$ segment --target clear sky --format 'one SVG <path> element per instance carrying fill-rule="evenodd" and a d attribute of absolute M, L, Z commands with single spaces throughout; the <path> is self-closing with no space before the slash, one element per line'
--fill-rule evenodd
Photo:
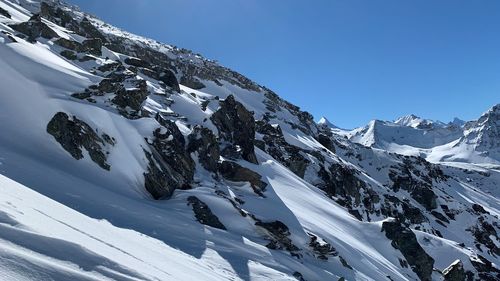
<path fill-rule="evenodd" d="M 223 64 L 274 90 L 283 97 L 319 118 L 325 116 L 339 126 L 349 128 L 363 125 L 373 118 L 391 120 L 399 116 L 413 113 L 422 117 L 449 121 L 455 116 L 467 120 L 476 118 L 494 104 L 500 103 L 500 0 L 326 0 L 322 1 L 266 0 L 67 0 L 104 20 L 128 31 L 191 50 Z"/>

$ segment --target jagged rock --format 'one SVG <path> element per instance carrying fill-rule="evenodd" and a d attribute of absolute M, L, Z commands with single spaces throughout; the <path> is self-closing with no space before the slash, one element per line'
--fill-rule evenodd
<path fill-rule="evenodd" d="M 7 18 L 11 19 L 11 16 L 8 11 L 0 7 L 0 15 L 1 15 Z"/>
<path fill-rule="evenodd" d="M 206 170 L 213 172 L 217 172 L 218 162 L 220 157 L 219 144 L 218 144 L 215 136 L 212 131 L 204 127 L 196 126 L 193 131 L 189 136 L 188 152 L 198 152 L 199 161 Z"/>
<path fill-rule="evenodd" d="M 220 221 L 217 216 L 215 216 L 207 204 L 202 201 L 194 196 L 189 196 L 187 200 L 188 200 L 188 205 L 191 205 L 196 218 L 201 224 L 207 225 L 219 229 L 226 230 L 226 228 Z"/>
<path fill-rule="evenodd" d="M 434 259 L 427 254 L 418 242 L 414 233 L 407 227 L 396 221 L 385 221 L 382 225 L 382 231 L 385 231 L 386 237 L 392 241 L 391 245 L 395 248 L 399 249 L 412 269 L 419 277 L 422 281 L 430 281 L 432 280 L 431 276 L 433 271 Z"/>
<path fill-rule="evenodd" d="M 500 270 L 490 261 L 484 257 L 480 255 L 477 255 L 477 257 L 471 257 L 470 259 L 471 263 L 478 272 L 479 277 L 480 279 L 478 280 L 487 281 L 495 281 L 500 280 Z"/>
<path fill-rule="evenodd" d="M 89 19 L 85 17 L 80 23 L 79 25 L 79 29 L 74 31 L 78 33 L 78 34 L 88 38 L 98 38 L 102 40 L 102 42 L 107 42 L 107 41 L 104 35 L 91 23 Z"/>
<path fill-rule="evenodd" d="M 360 189 L 366 189 L 366 184 L 362 181 L 356 176 L 356 171 L 346 166 L 339 163 L 335 163 L 330 166 L 328 170 L 323 167 L 322 166 L 318 174 L 323 181 L 324 184 L 319 187 L 332 196 L 340 195 L 346 197 L 353 198 L 356 205 L 358 205 L 361 201 L 361 196 Z"/>
<path fill-rule="evenodd" d="M 184 184 L 187 184 L 192 181 L 194 174 L 195 164 L 186 149 L 186 143 L 184 137 L 175 123 L 171 121 L 161 119 L 160 123 L 163 127 L 155 130 L 153 134 L 154 138 L 152 145 L 166 163 L 177 173 L 183 178 Z"/>
<path fill-rule="evenodd" d="M 76 159 L 78 160 L 83 158 L 82 148 L 85 148 L 88 152 L 92 160 L 102 168 L 106 170 L 110 170 L 110 166 L 107 162 L 107 156 L 105 152 L 103 152 L 106 142 L 86 123 L 76 118 L 75 116 L 71 119 L 66 113 L 58 112 L 50 121 L 47 126 L 47 132 L 53 136 L 62 146 L 67 151 Z"/>
<path fill-rule="evenodd" d="M 466 277 L 463 265 L 461 261 L 459 260 L 455 260 L 450 266 L 443 270 L 442 274 L 443 272 L 444 281 L 465 281 Z"/>
<path fill-rule="evenodd" d="M 113 99 L 112 102 L 124 109 L 127 107 L 135 111 L 139 111 L 142 107 L 142 104 L 146 99 L 148 95 L 146 80 L 139 80 L 137 83 L 137 88 L 128 90 L 124 88 L 120 88 L 116 93 L 116 95 Z"/>
<path fill-rule="evenodd" d="M 84 52 L 89 52 L 89 53 L 97 56 L 101 56 L 102 54 L 102 39 L 98 38 L 93 38 L 85 40 L 84 40 L 81 45 L 81 51 Z"/>
<path fill-rule="evenodd" d="M 68 50 L 65 50 L 61 51 L 60 55 L 69 60 L 76 60 L 78 58 L 76 54 L 76 53 L 73 52 Z"/>
<path fill-rule="evenodd" d="M 63 38 L 59 38 L 54 42 L 55 44 L 67 49 L 75 51 L 79 51 L 82 49 L 82 45 L 78 42 L 71 40 L 70 40 Z"/>
<path fill-rule="evenodd" d="M 206 86 L 197 79 L 197 78 L 189 76 L 182 76 L 180 80 L 180 84 L 181 84 L 188 87 L 193 89 L 198 90 L 205 88 Z"/>
<path fill-rule="evenodd" d="M 316 258 L 323 260 L 328 260 L 328 257 L 333 256 L 337 256 L 338 254 L 335 248 L 328 243 L 326 242 L 321 243 L 318 241 L 318 237 L 310 233 L 307 234 L 311 237 L 310 238 L 309 247 L 311 247 L 316 256 Z"/>
<path fill-rule="evenodd" d="M 220 102 L 221 107 L 212 115 L 211 120 L 218 129 L 219 133 L 219 138 L 226 146 L 222 148 L 223 154 L 225 150 L 228 155 L 240 154 L 242 158 L 252 163 L 257 164 L 257 159 L 254 151 L 255 127 L 255 121 L 252 112 L 248 111 L 241 103 L 236 101 L 232 95 L 229 95 L 224 101 Z"/>
<path fill-rule="evenodd" d="M 247 168 L 243 167 L 236 163 L 231 161 L 223 161 L 219 166 L 218 170 L 224 178 L 231 181 L 240 182 L 249 182 L 254 190 L 257 194 L 261 195 L 267 185 L 265 182 L 261 181 L 262 176 L 255 172 Z"/>
<path fill-rule="evenodd" d="M 329 136 L 325 135 L 327 134 L 320 133 L 317 137 L 318 142 L 324 146 L 326 148 L 332 152 L 335 153 L 335 147 L 332 141 Z"/>
<path fill-rule="evenodd" d="M 126 64 L 137 67 L 149 68 L 150 66 L 150 64 L 140 59 L 132 57 L 128 58 L 127 57 L 124 61 Z"/>
<path fill-rule="evenodd" d="M 494 226 L 485 220 L 484 217 L 479 217 L 477 225 L 470 229 L 476 241 L 477 242 L 485 246 L 496 255 L 500 255 L 500 249 L 497 245 L 491 238 L 492 237 L 498 238 L 498 236 Z"/>
<path fill-rule="evenodd" d="M 413 166 L 405 162 L 405 165 L 400 167 L 398 171 L 394 170 L 390 170 L 389 175 L 390 179 L 394 182 L 392 187 L 394 191 L 398 191 L 399 189 L 403 189 L 409 191 L 411 196 L 419 203 L 423 206 L 429 211 L 437 208 L 437 197 L 432 190 L 432 180 L 424 177 L 426 180 L 420 180 L 414 176 L 421 173 L 418 170 L 413 168 Z"/>
<path fill-rule="evenodd" d="M 113 81 L 112 79 L 107 78 L 102 80 L 101 81 L 98 86 L 98 90 L 103 93 L 109 93 L 118 91 L 121 87 L 121 84 L 118 83 Z"/>
<path fill-rule="evenodd" d="M 280 125 L 272 125 L 267 122 L 267 120 L 260 120 L 256 122 L 256 131 L 263 135 L 263 142 L 260 148 L 265 151 L 278 161 L 287 167 L 293 172 L 300 177 L 303 178 L 308 165 L 311 162 L 303 156 L 304 151 L 298 147 L 287 143 L 282 132 Z M 255 145 L 260 145 L 257 141 Z"/>
<path fill-rule="evenodd" d="M 47 25 L 43 23 L 41 18 L 39 14 L 35 14 L 27 21 L 22 23 L 10 25 L 11 28 L 28 36 L 28 41 L 35 42 L 38 37 L 42 37 L 46 39 L 50 39 L 54 38 L 59 37 L 58 34 Z"/>
<path fill-rule="evenodd" d="M 299 256 L 296 252 L 300 250 L 293 242 L 289 237 L 291 234 L 288 227 L 284 223 L 280 221 L 267 222 L 257 221 L 254 225 L 264 228 L 268 233 L 269 237 L 272 241 L 266 245 L 267 248 L 276 250 L 280 249 L 289 251 L 293 256 Z"/>
<path fill-rule="evenodd" d="M 167 69 L 161 69 L 163 70 L 159 71 L 158 78 L 159 81 L 161 81 L 174 90 L 178 92 L 180 92 L 180 87 L 176 77 L 173 72 Z"/>

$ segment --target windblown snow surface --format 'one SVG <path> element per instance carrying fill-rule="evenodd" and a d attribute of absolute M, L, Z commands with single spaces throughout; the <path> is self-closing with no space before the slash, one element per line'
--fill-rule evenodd
<path fill-rule="evenodd" d="M 96 95 L 94 103 L 70 96 L 100 82 L 102 78 L 94 69 L 113 61 L 122 61 L 129 56 L 102 46 L 102 55 L 89 60 L 70 60 L 60 55 L 63 48 L 55 44 L 53 39 L 37 38 L 36 42 L 30 42 L 9 25 L 27 21 L 39 10 L 40 0 L 1 0 L 0 5 L 11 17 L 0 16 L 0 280 L 338 280 L 342 277 L 348 280 L 420 280 L 410 266 L 403 266 L 404 257 L 382 230 L 382 223 L 394 220 L 391 216 L 366 212 L 360 207 L 361 219 L 352 214 L 352 209 L 338 203 L 337 198 L 317 186 L 318 161 L 308 156 L 311 164 L 300 177 L 265 151 L 255 147 L 258 165 L 241 159 L 237 163 L 258 173 L 267 185 L 261 197 L 247 183 L 216 179 L 197 162 L 193 189 L 176 190 L 168 200 L 154 200 L 144 187 L 144 174 L 149 164 L 144 152 L 148 149 L 145 141 L 160 124 L 153 118 L 127 118 L 108 102 L 113 97 Z M 478 274 L 471 262 L 480 254 L 492 262 L 494 269 L 499 260 L 497 255 L 483 245 L 475 246 L 475 239 L 464 227 L 475 225 L 477 216 L 468 213 L 473 204 L 480 204 L 489 215 L 484 219 L 498 228 L 500 171 L 483 167 L 442 167 L 450 178 L 435 184 L 439 211 L 444 203 L 457 210 L 457 217 L 444 226 L 431 219 L 412 229 L 421 246 L 435 260 L 432 280 L 442 280 L 441 271 L 458 259 L 462 261 L 465 269 Z M 228 80 L 212 81 L 200 79 L 206 87 L 197 90 L 181 84 L 179 93 L 171 94 L 167 103 L 165 89 L 158 81 L 139 74 L 151 93 L 141 106 L 151 112 L 187 117 L 173 119 L 184 136 L 190 135 L 193 125 L 202 125 L 217 132 L 209 117 L 220 108 L 214 97 L 223 100 L 231 94 L 260 120 L 268 113 L 267 100 L 260 90 L 246 89 Z M 401 163 L 401 159 L 385 151 L 362 148 L 342 138 L 336 142 L 337 153 L 329 150 L 311 135 L 292 126 L 302 122 L 290 109 L 275 111 L 271 124 L 281 128 L 286 142 L 305 151 L 320 151 L 327 162 L 349 167 L 369 186 L 381 196 L 390 193 L 415 205 L 427 217 L 432 216 L 404 190 L 395 193 L 387 188 L 389 167 Z M 114 137 L 115 144 L 108 150 L 107 161 L 111 168 L 108 172 L 94 163 L 85 149 L 82 159 L 76 160 L 47 131 L 47 125 L 57 112 L 68 112 L 97 131 Z M 104 34 L 121 37 L 165 53 L 173 59 L 190 61 L 195 65 L 211 63 L 197 55 L 180 53 L 173 47 L 127 33 L 87 15 Z M 288 227 L 289 238 L 298 249 L 299 258 L 284 250 L 268 248 L 269 235 L 264 228 L 256 226 L 254 217 L 264 221 L 281 221 Z M 227 229 L 218 229 L 198 222 L 187 199 L 193 195 L 205 203 Z M 311 234 L 335 248 L 336 254 L 326 259 L 318 259 L 310 248 Z M 47 20 L 42 20 L 62 38 L 82 42 L 85 38 Z M 78 20 L 86 16 L 75 8 L 51 1 L 62 7 Z M 498 247 L 498 237 L 491 233 L 489 239 Z M 211 100 L 204 110 L 201 105 L 204 100 Z M 352 151 L 362 156 L 352 158 Z"/>

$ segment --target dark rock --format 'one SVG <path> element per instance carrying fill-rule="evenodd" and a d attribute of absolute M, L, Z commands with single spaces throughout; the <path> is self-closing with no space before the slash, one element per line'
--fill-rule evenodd
<path fill-rule="evenodd" d="M 55 44 L 67 49 L 75 51 L 80 51 L 82 48 L 82 44 L 81 44 L 78 42 L 71 40 L 70 40 L 63 38 L 59 38 L 54 42 Z"/>
<path fill-rule="evenodd" d="M 476 213 L 481 214 L 489 214 L 481 205 L 474 203 L 472 206 L 472 208 Z"/>
<path fill-rule="evenodd" d="M 28 36 L 28 41 L 35 42 L 38 37 L 42 37 L 46 39 L 50 39 L 54 38 L 59 37 L 57 33 L 49 27 L 49 26 L 42 22 L 40 15 L 36 14 L 27 21 L 22 23 L 10 25 L 11 28 Z"/>
<path fill-rule="evenodd" d="M 437 197 L 433 191 L 429 188 L 425 188 L 423 187 L 421 188 L 415 189 L 410 193 L 413 198 L 428 210 L 431 210 L 437 208 L 437 203 L 436 201 Z"/>
<path fill-rule="evenodd" d="M 254 190 L 257 194 L 261 195 L 267 185 L 265 182 L 261 181 L 261 175 L 247 168 L 243 167 L 238 164 L 234 162 L 228 161 L 223 161 L 219 166 L 219 171 L 224 178 L 231 181 L 240 182 L 249 182 Z"/>
<path fill-rule="evenodd" d="M 61 51 L 60 55 L 69 60 L 76 60 L 78 58 L 76 54 L 76 53 L 73 52 L 68 50 L 65 50 Z"/>
<path fill-rule="evenodd" d="M 321 144 L 326 148 L 332 152 L 335 153 L 335 147 L 330 137 L 325 134 L 320 133 L 317 137 L 318 142 Z"/>
<path fill-rule="evenodd" d="M 66 113 L 58 112 L 47 125 L 47 132 L 53 136 L 62 146 L 67 151 L 76 159 L 78 160 L 83 158 L 82 148 L 85 148 L 88 152 L 92 160 L 102 168 L 106 170 L 110 170 L 110 165 L 106 162 L 107 158 L 106 153 L 103 153 L 105 142 L 89 125 L 75 117 L 71 119 Z"/>
<path fill-rule="evenodd" d="M 126 64 L 137 67 L 150 68 L 150 64 L 140 59 L 132 57 L 128 58 L 127 57 L 124 61 Z"/>
<path fill-rule="evenodd" d="M 196 126 L 193 131 L 189 136 L 188 152 L 191 153 L 196 151 L 198 154 L 199 161 L 204 168 L 209 171 L 213 172 L 217 172 L 218 163 L 220 156 L 219 145 L 213 132 L 207 128 L 198 126 Z"/>
<path fill-rule="evenodd" d="M 471 257 L 470 260 L 472 264 L 477 271 L 480 278 L 479 280 L 490 281 L 496 281 L 500 280 L 500 270 L 493 265 L 493 263 L 484 257 L 480 255 L 476 256 L 478 257 Z"/>
<path fill-rule="evenodd" d="M 137 84 L 137 88 L 128 90 L 124 89 L 126 88 L 121 88 L 116 92 L 116 96 L 113 98 L 112 102 L 124 109 L 127 107 L 135 111 L 141 110 L 142 104 L 146 99 L 148 95 L 147 86 L 145 80 L 139 80 Z"/>
<path fill-rule="evenodd" d="M 289 236 L 291 235 L 289 228 L 285 224 L 280 221 L 266 222 L 257 221 L 254 225 L 264 228 L 268 233 L 269 237 L 272 241 L 266 246 L 270 249 L 278 250 L 278 249 L 282 250 L 284 249 L 288 251 L 293 254 L 297 254 L 295 253 L 300 250 L 296 245 L 295 246 Z"/>
<path fill-rule="evenodd" d="M 90 39 L 84 40 L 82 43 L 81 51 L 84 52 L 88 52 L 93 55 L 100 56 L 102 55 L 102 39 L 98 38 L 92 38 Z"/>
<path fill-rule="evenodd" d="M 224 230 L 226 230 L 226 228 L 220 221 L 217 216 L 214 215 L 211 210 L 206 203 L 203 202 L 196 197 L 194 196 L 189 196 L 187 200 L 188 200 L 188 205 L 191 205 L 196 218 L 201 224 L 207 225 L 216 228 Z"/>
<path fill-rule="evenodd" d="M 98 86 L 98 90 L 103 93 L 109 93 L 118 91 L 121 87 L 121 84 L 113 81 L 112 79 L 107 78 L 102 80 L 101 81 Z"/>
<path fill-rule="evenodd" d="M 327 171 L 323 166 L 320 170 L 318 174 L 325 184 L 318 186 L 322 189 L 327 193 L 332 196 L 337 196 L 339 195 L 345 197 L 353 198 L 356 205 L 361 204 L 361 189 L 366 189 L 366 185 L 364 181 L 360 180 L 356 175 L 356 171 L 350 168 L 345 165 L 338 163 L 333 163 Z"/>
<path fill-rule="evenodd" d="M 206 86 L 202 83 L 196 78 L 191 76 L 182 76 L 180 80 L 180 84 L 181 84 L 188 87 L 193 89 L 198 90 L 205 88 Z"/>
<path fill-rule="evenodd" d="M 155 130 L 153 134 L 154 138 L 152 145 L 161 156 L 163 161 L 170 166 L 173 171 L 180 175 L 182 184 L 179 184 L 179 187 L 189 184 L 192 180 L 194 175 L 195 164 L 186 149 L 186 145 L 184 137 L 174 122 L 167 120 L 163 120 L 159 123 L 164 127 Z"/>
<path fill-rule="evenodd" d="M 457 260 L 450 265 L 450 266 L 443 270 L 442 274 L 443 272 L 444 281 L 465 281 L 466 277 L 463 265 L 461 261 Z"/>
<path fill-rule="evenodd" d="M 321 243 L 318 241 L 318 237 L 312 234 L 308 233 L 309 237 L 310 235 L 310 240 L 309 245 L 315 254 L 316 258 L 323 260 L 327 260 L 331 256 L 337 256 L 338 254 L 335 248 L 328 243 L 327 242 Z"/>
<path fill-rule="evenodd" d="M 420 245 L 411 229 L 402 225 L 396 221 L 387 221 L 382 224 L 382 231 L 385 231 L 386 237 L 392 241 L 391 245 L 395 248 L 400 250 L 403 255 L 412 269 L 419 277 L 422 281 L 430 281 L 432 280 L 431 276 L 433 271 L 434 259 L 428 255 Z"/>
<path fill-rule="evenodd" d="M 212 115 L 211 120 L 218 129 L 219 133 L 219 138 L 227 146 L 222 148 L 223 151 L 233 151 L 241 155 L 242 158 L 252 163 L 257 164 L 257 159 L 254 151 L 255 127 L 255 121 L 252 112 L 248 111 L 241 103 L 236 101 L 232 95 L 229 95 L 224 101 L 220 102 L 221 107 Z"/>
<path fill-rule="evenodd" d="M 158 78 L 158 80 L 163 82 L 166 85 L 174 90 L 178 92 L 180 92 L 180 87 L 176 77 L 173 72 L 167 69 L 161 69 L 163 70 L 159 71 Z"/>
<path fill-rule="evenodd" d="M 8 11 L 0 7 L 0 15 L 1 15 L 7 18 L 11 19 L 11 16 L 8 12 Z"/>
<path fill-rule="evenodd" d="M 88 38 L 98 38 L 102 40 L 102 42 L 107 42 L 107 41 L 104 35 L 91 23 L 89 19 L 85 17 L 80 23 L 79 25 L 79 29 L 75 31 L 78 33 L 78 34 Z"/>

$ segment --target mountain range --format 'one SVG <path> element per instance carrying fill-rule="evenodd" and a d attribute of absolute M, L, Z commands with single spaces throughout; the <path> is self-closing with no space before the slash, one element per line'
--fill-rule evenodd
<path fill-rule="evenodd" d="M 276 92 L 194 52 L 128 33 L 59 0 L 0 0 L 0 275 L 3 280 L 401 280 L 500 280 L 500 227 L 500 104 L 492 107 L 475 121 L 442 123 L 409 115 L 394 121 L 371 121 L 367 126 L 349 131 L 337 127 L 324 118 L 317 124 L 312 115 L 280 97 Z"/>

